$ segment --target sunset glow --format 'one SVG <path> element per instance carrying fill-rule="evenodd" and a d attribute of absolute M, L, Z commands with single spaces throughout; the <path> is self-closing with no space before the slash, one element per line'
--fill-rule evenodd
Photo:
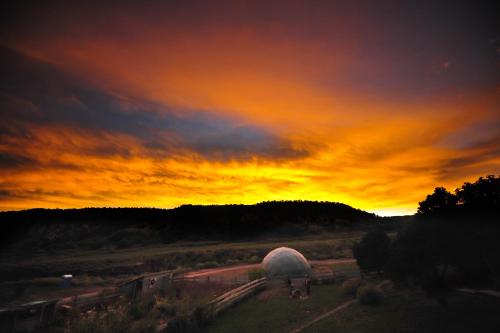
<path fill-rule="evenodd" d="M 383 215 L 414 214 L 418 203 L 437 186 L 456 187 L 477 177 L 500 173 L 500 34 L 484 16 L 488 8 L 459 8 L 428 3 L 426 12 L 415 10 L 409 1 L 380 4 L 375 2 L 297 1 L 159 2 L 155 1 L 118 6 L 74 5 L 66 2 L 38 8 L 13 7 L 1 33 L 0 210 L 50 207 L 129 206 L 173 207 L 184 204 L 254 203 L 267 200 L 309 200 L 336 201 Z"/>

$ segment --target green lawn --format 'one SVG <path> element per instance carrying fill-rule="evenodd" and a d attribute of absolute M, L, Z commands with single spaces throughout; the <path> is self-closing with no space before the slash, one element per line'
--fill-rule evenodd
<path fill-rule="evenodd" d="M 261 293 L 227 311 L 217 318 L 207 331 L 213 333 L 221 333 L 225 332 L 236 333 L 245 333 L 256 332 L 260 333 L 269 332 L 288 332 L 318 315 L 334 308 L 346 300 L 341 294 L 340 285 L 322 285 L 318 286 L 313 286 L 311 297 L 305 300 L 289 300 L 286 287 L 277 289 L 269 288 Z"/>
<path fill-rule="evenodd" d="M 415 292 L 399 292 L 385 297 L 382 304 L 378 306 L 363 306 L 357 303 L 334 316 L 326 319 L 308 328 L 304 333 L 322 332 L 335 333 L 365 333 L 382 332 L 403 333 L 418 332 L 441 333 L 446 332 L 455 333 L 478 332 L 476 333 L 488 332 L 495 333 L 500 331 L 500 299 L 490 297 L 469 295 L 456 293 L 449 297 L 449 310 L 447 311 L 435 301 Z"/>

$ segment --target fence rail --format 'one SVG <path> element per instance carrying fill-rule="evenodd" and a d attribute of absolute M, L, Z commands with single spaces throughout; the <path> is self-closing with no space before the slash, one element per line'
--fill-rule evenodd
<path fill-rule="evenodd" d="M 217 297 L 208 303 L 204 308 L 205 315 L 210 318 L 212 318 L 222 311 L 239 302 L 243 300 L 249 296 L 265 288 L 266 287 L 267 279 L 264 277 L 259 279 L 251 281 L 243 285 L 233 289 Z M 168 322 L 157 327 L 156 332 L 162 332 L 168 327 Z"/>
<path fill-rule="evenodd" d="M 266 279 L 265 277 L 250 282 L 229 291 L 209 302 L 207 306 L 209 312 L 210 310 L 211 315 L 215 315 L 249 296 L 264 288 L 266 284 Z"/>

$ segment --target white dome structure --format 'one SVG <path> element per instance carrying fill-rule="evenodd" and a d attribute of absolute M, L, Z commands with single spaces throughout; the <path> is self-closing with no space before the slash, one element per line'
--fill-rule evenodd
<path fill-rule="evenodd" d="M 310 273 L 310 265 L 305 257 L 299 252 L 293 249 L 285 247 L 281 247 L 273 250 L 266 255 L 262 262 L 262 266 L 269 278 L 291 277 L 289 278 L 304 276 Z"/>

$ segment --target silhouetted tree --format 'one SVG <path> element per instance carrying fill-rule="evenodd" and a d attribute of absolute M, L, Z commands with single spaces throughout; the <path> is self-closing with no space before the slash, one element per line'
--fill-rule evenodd
<path fill-rule="evenodd" d="M 417 219 L 398 234 L 397 238 L 390 248 L 390 254 L 385 270 L 389 277 L 396 281 L 419 285 L 446 306 L 446 296 L 449 285 L 447 274 L 451 267 L 460 274 L 460 279 L 454 283 L 464 284 L 491 283 L 495 281 L 500 282 L 500 260 L 497 255 L 500 251 L 500 224 L 498 223 L 500 194 L 500 178 L 494 176 L 480 177 L 475 183 L 466 183 L 452 194 L 442 187 L 436 188 L 434 192 L 419 204 Z"/>
<path fill-rule="evenodd" d="M 389 248 L 391 241 L 385 232 L 376 230 L 378 231 L 370 231 L 364 235 L 360 242 L 353 245 L 353 254 L 356 259 L 358 264 L 362 271 L 368 272 L 375 271 L 382 271 L 383 268 L 387 260 Z"/>
<path fill-rule="evenodd" d="M 449 258 L 440 243 L 440 237 L 435 231 L 437 227 L 442 227 L 438 224 L 418 221 L 411 224 L 404 230 L 399 233 L 389 250 L 389 255 L 385 266 L 384 271 L 388 277 L 397 282 L 412 285 L 417 285 L 421 287 L 431 296 L 435 298 L 446 307 L 446 296 L 448 289 L 445 284 L 445 278 L 449 265 Z"/>
<path fill-rule="evenodd" d="M 500 177 L 496 177 L 492 175 L 485 177 L 480 177 L 475 183 L 464 183 L 461 188 L 459 188 L 455 191 L 458 202 L 458 206 L 463 213 L 477 215 L 475 216 L 488 217 L 498 219 L 500 212 Z"/>
<path fill-rule="evenodd" d="M 437 187 L 432 194 L 427 196 L 425 200 L 419 203 L 419 205 L 417 213 L 423 215 L 431 215 L 447 213 L 454 210 L 456 207 L 458 200 L 457 196 L 449 192 L 443 187 Z"/>

